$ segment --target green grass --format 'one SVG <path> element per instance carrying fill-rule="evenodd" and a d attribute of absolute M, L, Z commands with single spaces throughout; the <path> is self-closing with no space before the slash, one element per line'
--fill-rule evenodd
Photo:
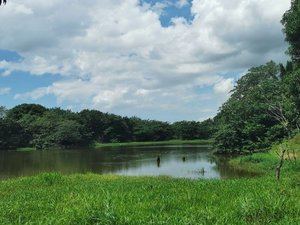
<path fill-rule="evenodd" d="M 195 181 L 180 179 L 173 179 L 165 177 L 155 178 L 146 177 L 142 178 L 111 176 L 103 176 L 91 174 L 64 176 L 57 174 L 43 174 L 36 177 L 5 181 L 0 184 L 0 224 L 117 224 L 121 225 L 128 224 L 132 225 L 157 224 L 183 225 L 188 224 L 240 224 L 299 224 L 299 191 L 296 177 L 285 177 L 279 184 L 271 177 L 267 177 L 252 179 L 228 180 L 222 181 L 215 180 L 209 181 Z"/>
<path fill-rule="evenodd" d="M 211 145 L 213 142 L 213 140 L 171 140 L 167 141 L 162 141 L 142 142 L 134 142 L 114 143 L 101 143 L 97 142 L 92 146 L 90 147 L 95 148 L 114 147 L 129 147 L 148 146 L 158 146 L 177 145 Z M 24 152 L 34 151 L 37 149 L 30 147 L 25 147 L 23 148 L 18 148 L 17 151 Z"/>
<path fill-rule="evenodd" d="M 14 179 L 0 182 L 0 224 L 68 224 L 73 225 L 80 224 L 149 225 L 195 225 L 224 224 L 235 225 L 254 224 L 258 225 L 271 224 L 293 225 L 300 224 L 300 195 L 299 162 L 285 162 L 282 177 L 279 182 L 274 179 L 274 167 L 278 161 L 275 151 L 278 146 L 274 146 L 270 153 L 262 153 L 232 159 L 231 164 L 238 169 L 250 170 L 263 173 L 265 175 L 254 178 L 227 180 L 199 180 L 177 179 L 165 177 L 126 177 L 110 175 L 98 175 L 92 174 L 64 176 L 56 173 L 44 174 L 34 177 Z M 297 150 L 300 145 L 298 137 L 289 142 L 291 147 Z"/>
<path fill-rule="evenodd" d="M 279 161 L 279 157 L 277 153 L 281 144 L 277 144 L 272 147 L 270 151 L 263 153 L 257 153 L 250 155 L 238 157 L 230 161 L 230 165 L 236 169 L 242 170 L 244 171 L 260 173 L 265 174 L 271 174 L 274 172 L 277 165 Z M 286 159 L 283 168 L 283 172 L 287 172 L 300 173 L 300 165 L 299 161 L 300 155 L 300 135 L 297 135 L 291 140 L 284 142 L 287 147 L 288 147 L 290 152 L 289 157 L 286 154 Z M 295 153 L 297 159 L 297 163 L 293 159 L 293 154 Z"/>
<path fill-rule="evenodd" d="M 126 147 L 145 146 L 153 146 L 172 145 L 208 145 L 212 144 L 213 141 L 211 140 L 170 140 L 168 141 L 161 141 L 143 142 L 133 142 L 115 143 L 96 143 L 94 147 L 96 148 L 111 147 Z"/>
<path fill-rule="evenodd" d="M 23 148 L 18 148 L 17 151 L 22 152 L 36 151 L 35 150 L 37 149 L 30 147 L 27 147 Z"/>

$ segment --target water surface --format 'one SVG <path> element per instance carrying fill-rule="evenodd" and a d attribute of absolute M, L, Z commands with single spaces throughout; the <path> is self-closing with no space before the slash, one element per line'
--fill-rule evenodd
<path fill-rule="evenodd" d="M 243 177 L 252 175 L 232 170 L 227 166 L 227 159 L 217 157 L 212 155 L 211 150 L 208 146 L 183 146 L 179 145 L 177 146 L 123 147 L 115 148 L 76 150 L 35 151 L 29 152 L 5 151 L 0 152 L 0 179 L 4 179 L 23 176 L 29 176 L 38 174 L 44 172 L 59 172 L 65 174 L 84 173 L 91 172 L 101 174 L 114 174 L 130 176 L 169 176 L 179 178 L 206 179 L 218 179 Z M 160 162 L 156 161 L 159 155 Z"/>

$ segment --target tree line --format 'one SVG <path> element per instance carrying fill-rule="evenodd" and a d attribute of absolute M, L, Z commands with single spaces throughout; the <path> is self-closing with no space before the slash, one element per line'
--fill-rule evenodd
<path fill-rule="evenodd" d="M 129 118 L 101 112 L 96 110 L 84 110 L 80 112 L 74 112 L 57 108 L 47 108 L 43 106 L 35 104 L 21 104 L 7 111 L 4 107 L 0 107 L 0 148 L 5 150 L 14 149 L 21 147 L 33 147 L 37 149 L 67 148 L 74 147 L 89 146 L 96 142 L 107 143 L 119 142 L 144 141 L 161 141 L 175 139 L 189 140 L 196 139 L 207 139 L 211 138 L 214 132 L 214 124 L 213 120 L 207 120 L 202 122 L 190 121 L 182 121 L 171 124 L 166 122 L 151 120 L 143 120 L 136 117 Z"/>

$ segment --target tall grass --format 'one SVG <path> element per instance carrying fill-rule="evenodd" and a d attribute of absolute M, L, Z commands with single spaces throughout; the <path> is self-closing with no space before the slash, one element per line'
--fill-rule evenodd
<path fill-rule="evenodd" d="M 112 176 L 103 176 L 91 174 L 81 175 L 63 176 L 59 174 L 43 174 L 36 177 L 19 179 L 1 182 L 0 189 L 0 224 L 115 224 L 168 224 L 172 225 L 183 224 L 298 224 L 300 208 L 299 201 L 299 191 L 296 177 L 285 178 L 279 183 L 270 177 L 251 179 L 230 180 L 220 181 L 215 180 L 209 181 L 196 181 L 181 179 L 173 179 L 165 177 L 155 178 L 135 178 Z"/>

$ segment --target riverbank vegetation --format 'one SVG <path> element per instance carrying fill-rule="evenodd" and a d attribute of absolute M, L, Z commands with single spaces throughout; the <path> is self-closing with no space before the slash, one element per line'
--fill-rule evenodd
<path fill-rule="evenodd" d="M 96 110 L 84 110 L 78 113 L 57 108 L 51 109 L 46 108 L 40 105 L 30 104 L 21 104 L 7 111 L 3 106 L 0 110 L 0 149 L 6 150 L 20 148 L 48 149 L 59 148 L 82 147 L 92 147 L 96 143 L 102 143 L 102 146 L 109 142 L 108 146 L 113 146 L 126 145 L 132 145 L 132 142 L 143 144 L 145 142 L 158 142 L 176 140 L 188 140 L 211 139 L 214 132 L 214 127 L 213 120 L 207 120 L 202 122 L 188 121 L 177 122 L 172 124 L 165 122 L 150 120 L 143 120 L 135 117 L 129 118 L 101 112 Z M 101 146 L 101 144 L 97 144 L 96 146 Z"/>
<path fill-rule="evenodd" d="M 261 176 L 254 178 L 246 178 L 230 180 L 200 180 L 176 179 L 165 177 L 154 178 L 148 177 L 124 177 L 109 175 L 98 175 L 92 174 L 64 176 L 56 173 L 44 174 L 34 177 L 14 179 L 0 182 L 0 224 L 131 224 L 213 224 L 230 224 L 234 225 L 253 224 L 300 224 L 300 215 L 299 162 L 287 161 L 284 166 L 282 178 L 279 182 L 274 179 L 274 167 L 277 161 L 275 151 L 278 146 L 274 146 L 273 151 L 240 157 L 231 161 L 233 167 L 262 174 Z M 300 153 L 300 135 L 288 143 Z"/>
<path fill-rule="evenodd" d="M 213 140 L 208 140 L 210 139 L 206 140 L 171 140 L 165 141 L 147 142 L 133 142 L 115 143 L 97 143 L 93 146 L 96 148 L 111 147 L 122 147 L 141 146 L 160 146 L 179 145 L 199 145 L 203 146 L 206 145 L 211 146 L 213 142 Z"/>

